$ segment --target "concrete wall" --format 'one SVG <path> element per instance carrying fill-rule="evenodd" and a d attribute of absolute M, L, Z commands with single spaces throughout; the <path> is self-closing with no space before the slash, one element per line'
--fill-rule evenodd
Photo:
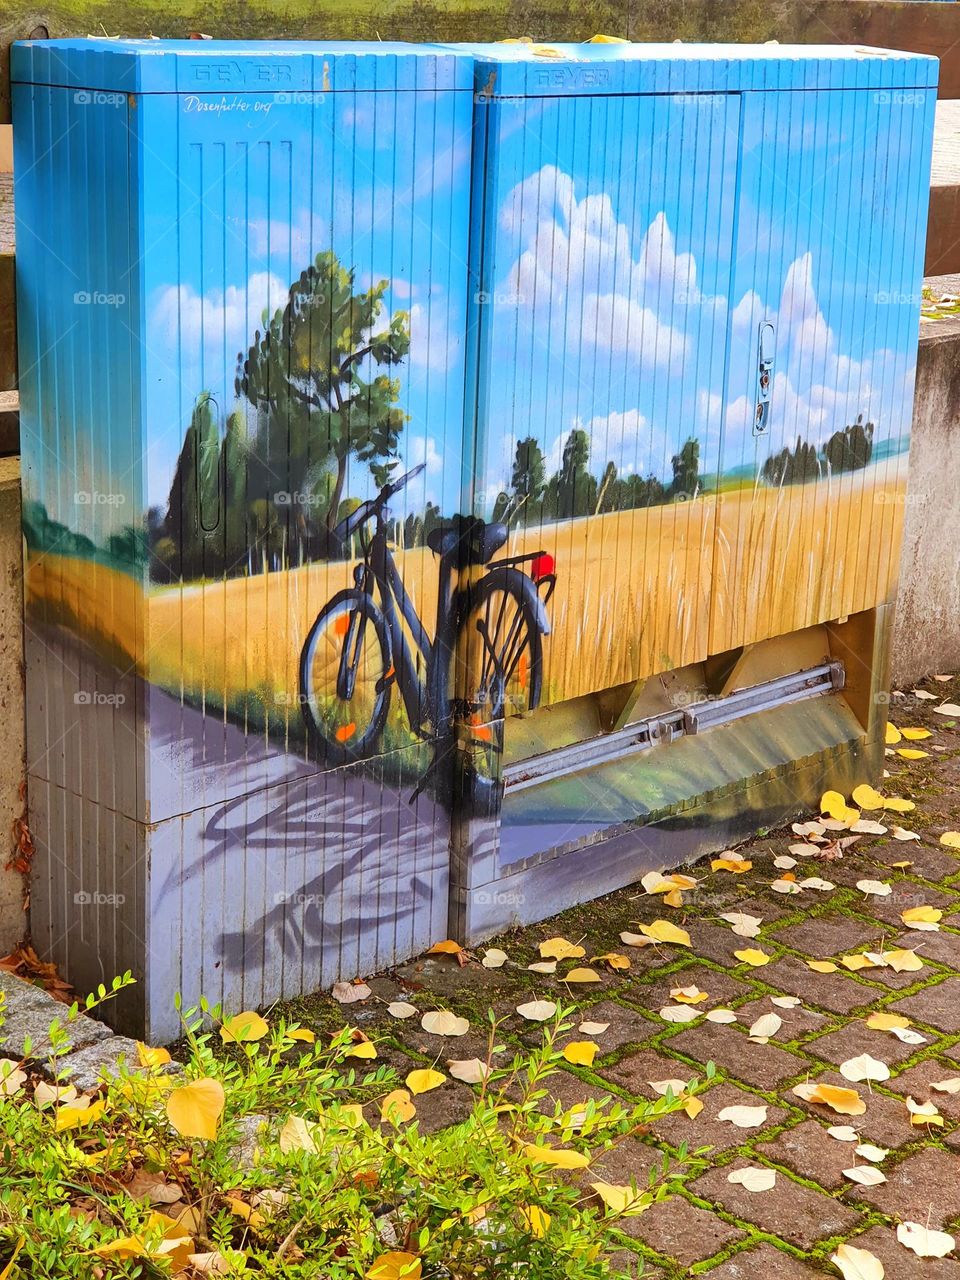
<path fill-rule="evenodd" d="M 15 947 L 25 932 L 26 919 L 24 913 L 25 883 L 21 873 L 8 866 L 17 846 L 14 833 L 14 821 L 25 813 L 25 804 L 21 792 L 26 774 L 25 748 L 22 620 L 23 616 L 22 545 L 20 525 L 20 481 L 19 458 L 0 458 L 0 954 L 6 954 Z"/>
<path fill-rule="evenodd" d="M 960 491 L 956 480 L 960 455 L 960 315 L 924 324 L 919 349 L 904 536 L 892 658 L 893 687 L 908 687 L 927 674 L 960 671 Z M 954 289 L 960 285 L 960 278 L 953 277 Z"/>

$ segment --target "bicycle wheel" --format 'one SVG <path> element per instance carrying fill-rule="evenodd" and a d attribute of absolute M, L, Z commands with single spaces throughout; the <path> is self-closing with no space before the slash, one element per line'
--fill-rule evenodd
<path fill-rule="evenodd" d="M 480 730 L 477 736 L 483 739 L 486 728 L 502 720 L 504 716 L 535 708 L 539 703 L 542 685 L 542 642 L 535 611 L 528 595 L 528 583 L 518 569 L 504 568 L 488 573 L 465 591 L 462 598 L 455 658 L 453 693 L 458 714 Z"/>
<path fill-rule="evenodd" d="M 375 602 L 365 593 L 354 588 L 337 594 L 324 606 L 310 630 L 301 653 L 300 670 L 301 707 L 310 743 L 326 762 L 336 764 L 362 759 L 371 753 L 379 741 L 388 711 L 392 670 L 391 647 L 385 621 Z"/>

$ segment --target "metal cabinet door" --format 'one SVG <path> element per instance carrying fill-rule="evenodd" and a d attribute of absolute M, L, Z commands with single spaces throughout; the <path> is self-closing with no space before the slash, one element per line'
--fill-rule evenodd
<path fill-rule="evenodd" d="M 146 482 L 153 522 L 166 521 L 147 604 L 151 814 L 151 903 L 156 986 L 258 1003 L 329 982 L 343 972 L 368 972 L 421 950 L 443 932 L 447 911 L 449 816 L 430 792 L 413 799 L 431 750 L 413 731 L 386 662 L 375 672 L 378 633 L 370 625 L 359 680 L 385 687 L 389 713 L 354 755 L 322 760 L 305 735 L 301 657 L 309 631 L 330 600 L 354 588 L 363 552 L 359 535 L 338 549 L 321 544 L 331 503 L 336 521 L 378 495 L 386 477 L 421 468 L 390 506 L 390 541 L 399 575 L 429 634 L 433 634 L 438 564 L 422 538 L 425 511 L 456 511 L 462 442 L 472 94 L 469 89 L 338 89 L 339 63 L 329 92 L 151 95 L 142 103 L 144 147 L 165 152 L 145 158 Z M 281 350 L 254 404 L 238 369 L 267 332 Z M 291 342 L 288 379 L 281 315 L 292 298 L 312 325 L 305 341 Z M 361 371 L 359 390 L 340 376 L 350 360 Z M 358 726 L 367 704 L 343 698 Z"/>
<path fill-rule="evenodd" d="M 751 92 L 743 95 L 741 172 L 729 332 L 730 354 L 720 482 L 720 507 L 709 650 L 718 652 L 872 607 L 890 598 L 895 583 L 905 494 L 935 89 Z"/>
<path fill-rule="evenodd" d="M 730 277 L 740 100 L 737 94 L 602 95 L 486 98 L 478 95 L 472 317 L 476 345 L 474 437 L 464 471 L 464 510 L 509 524 L 508 555 L 546 554 L 555 562 L 556 588 L 547 606 L 549 632 L 543 639 L 541 703 L 553 703 L 704 658 L 707 652 L 728 286 Z M 512 705 L 523 707 L 525 690 L 518 688 Z"/>

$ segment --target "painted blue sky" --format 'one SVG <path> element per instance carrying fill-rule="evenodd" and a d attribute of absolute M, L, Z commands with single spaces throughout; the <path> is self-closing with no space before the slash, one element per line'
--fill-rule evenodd
<path fill-rule="evenodd" d="M 878 95 L 793 93 L 774 111 L 771 94 L 546 100 L 489 107 L 487 300 L 477 306 L 486 335 L 477 508 L 484 511 L 507 481 L 517 438 L 533 434 L 556 465 L 565 436 L 578 424 L 591 432 L 594 470 L 613 460 L 620 471 L 669 475 L 669 458 L 689 434 L 700 438 L 704 470 L 726 469 L 757 461 L 799 434 L 818 442 L 862 413 L 876 423 L 878 438 L 898 438 L 908 430 L 916 321 L 917 215 L 905 193 L 916 170 L 910 109 L 876 102 Z M 462 438 L 471 95 L 327 95 L 325 100 L 240 109 L 229 102 L 212 118 L 176 98 L 152 107 L 178 132 L 180 191 L 170 162 L 151 173 L 146 198 L 148 344 L 149 502 L 164 504 L 193 397 L 205 388 L 230 412 L 236 356 L 268 310 L 283 304 L 289 284 L 319 251 L 332 247 L 360 284 L 388 279 L 387 311 L 410 311 L 411 355 L 400 369 L 401 405 L 409 416 L 401 444 L 401 467 L 427 461 L 427 473 L 405 499 L 412 510 L 429 498 L 451 513 L 471 486 Z M 775 323 L 777 347 L 770 440 L 752 442 L 756 335 L 761 319 Z M 371 489 L 366 466 L 353 461 L 346 491 L 362 497 Z M 864 166 L 864 143 L 883 162 Z M 738 140 L 744 134 L 737 212 Z"/>

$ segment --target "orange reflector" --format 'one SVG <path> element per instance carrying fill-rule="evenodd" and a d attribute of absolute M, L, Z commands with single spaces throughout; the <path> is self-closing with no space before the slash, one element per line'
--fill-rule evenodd
<path fill-rule="evenodd" d="M 528 671 L 528 661 L 526 653 L 521 653 L 518 663 L 517 674 L 518 682 L 521 688 L 526 688 Z"/>
<path fill-rule="evenodd" d="M 346 635 L 350 624 L 350 617 L 347 613 L 337 617 L 334 622 L 334 630 L 337 635 L 342 636 Z"/>
<path fill-rule="evenodd" d="M 483 741 L 488 741 L 492 739 L 492 731 L 490 727 L 486 726 L 477 726 L 472 729 L 473 736 Z"/>
<path fill-rule="evenodd" d="M 356 724 L 352 722 L 338 728 L 335 733 L 336 740 L 340 742 L 345 742 L 351 738 L 356 732 Z"/>

